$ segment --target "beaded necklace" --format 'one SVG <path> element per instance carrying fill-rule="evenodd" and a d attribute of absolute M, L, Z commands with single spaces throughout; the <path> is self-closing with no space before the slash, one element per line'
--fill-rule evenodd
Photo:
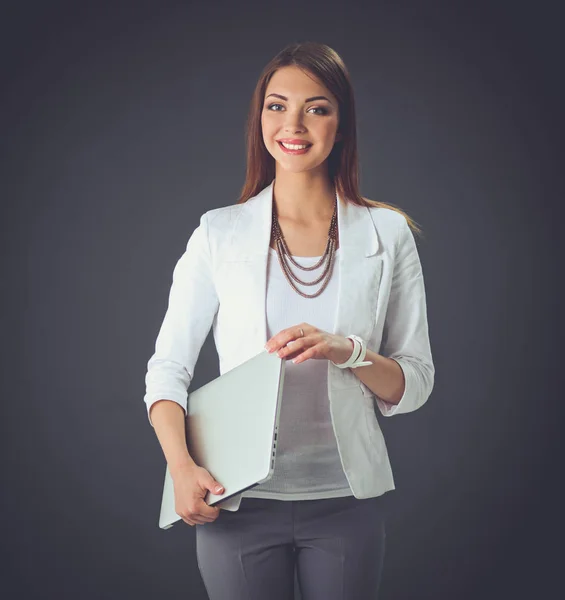
<path fill-rule="evenodd" d="M 294 260 L 289 251 L 280 228 L 275 204 L 273 201 L 272 220 L 272 228 L 271 232 L 275 243 L 275 247 L 281 268 L 288 282 L 295 291 L 302 296 L 308 298 L 313 298 L 321 294 L 329 282 L 335 260 L 335 251 L 337 243 L 337 193 L 334 205 L 334 212 L 330 224 L 328 235 L 328 241 L 324 253 L 318 262 L 310 267 L 306 267 L 299 264 Z M 320 266 L 327 260 L 327 263 L 321 275 L 316 279 L 310 282 L 305 282 L 299 279 L 292 271 L 286 261 L 287 258 L 298 268 L 305 271 L 311 271 Z M 309 286 L 314 285 L 328 275 L 322 286 L 316 293 L 308 295 L 297 288 L 292 279 L 303 285 Z"/>

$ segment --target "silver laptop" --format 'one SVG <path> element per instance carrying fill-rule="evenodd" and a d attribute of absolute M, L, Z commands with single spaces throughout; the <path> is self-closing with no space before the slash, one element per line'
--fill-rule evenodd
<path fill-rule="evenodd" d="M 221 508 L 232 510 L 229 499 L 270 479 L 273 474 L 285 368 L 286 361 L 277 355 L 264 351 L 187 395 L 186 437 L 189 454 L 197 464 L 208 470 L 213 477 L 223 485 L 225 491 L 218 495 L 208 492 L 204 500 L 210 507 L 219 503 Z M 167 529 L 182 518 L 175 512 L 174 489 L 168 466 L 166 467 L 159 523 L 160 528 Z"/>

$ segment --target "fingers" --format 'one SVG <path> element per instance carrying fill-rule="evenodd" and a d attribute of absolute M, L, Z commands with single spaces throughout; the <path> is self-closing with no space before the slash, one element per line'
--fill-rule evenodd
<path fill-rule="evenodd" d="M 277 353 L 280 358 L 284 357 L 290 359 L 297 355 L 303 348 L 304 344 L 299 342 L 295 340 L 290 340 L 285 347 L 279 349 Z"/>
<path fill-rule="evenodd" d="M 185 523 L 192 526 L 197 525 L 203 525 L 215 521 L 219 514 L 220 508 L 218 507 L 210 507 L 204 501 L 197 507 L 196 511 L 189 516 L 185 516 L 179 515 Z"/>
<path fill-rule="evenodd" d="M 298 339 L 292 346 L 287 345 L 285 348 L 281 348 L 277 353 L 280 358 L 284 358 L 286 360 L 291 360 L 296 364 L 300 363 L 311 358 L 327 358 L 327 352 L 323 343 L 323 342 L 314 345 L 310 345 Z"/>
<path fill-rule="evenodd" d="M 277 352 L 279 357 L 292 358 L 302 351 L 306 346 L 306 341 L 302 339 L 297 340 L 291 340 L 284 346 L 280 348 Z"/>
<path fill-rule="evenodd" d="M 186 523 L 191 526 L 198 525 L 203 525 L 213 521 L 214 520 L 205 521 L 202 517 L 198 517 L 194 516 L 191 519 L 183 517 L 182 516 L 182 520 Z"/>
<path fill-rule="evenodd" d="M 290 341 L 307 337 L 309 335 L 306 331 L 310 331 L 310 335 L 320 331 L 307 323 L 301 323 L 301 324 L 282 330 L 274 336 L 270 338 L 265 346 L 265 348 L 269 351 L 283 347 Z"/>

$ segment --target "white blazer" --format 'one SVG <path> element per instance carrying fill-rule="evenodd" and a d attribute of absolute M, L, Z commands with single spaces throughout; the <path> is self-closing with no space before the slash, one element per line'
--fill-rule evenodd
<path fill-rule="evenodd" d="M 435 372 L 429 341 L 424 280 L 415 240 L 404 216 L 390 209 L 361 207 L 342 200 L 338 195 L 337 211 L 340 249 L 334 267 L 339 269 L 340 281 L 336 316 L 332 333 L 341 335 L 356 334 L 367 340 L 367 347 L 397 361 L 405 376 L 405 390 L 398 405 L 388 403 L 373 394 L 350 369 L 339 369 L 328 360 L 328 393 L 331 416 L 343 469 L 355 497 L 366 498 L 380 495 L 395 487 L 385 441 L 375 413 L 376 406 L 385 417 L 414 411 L 425 403 L 433 389 Z M 156 341 L 154 353 L 147 365 L 145 401 L 148 415 L 151 404 L 161 399 L 170 399 L 181 405 L 186 413 L 187 393 L 202 346 L 212 326 L 221 375 L 262 351 L 267 340 L 266 323 L 266 277 L 271 228 L 273 180 L 267 187 L 246 202 L 210 210 L 203 214 L 174 269 L 167 310 Z M 242 498 L 239 493 L 231 503 L 238 509 Z"/>

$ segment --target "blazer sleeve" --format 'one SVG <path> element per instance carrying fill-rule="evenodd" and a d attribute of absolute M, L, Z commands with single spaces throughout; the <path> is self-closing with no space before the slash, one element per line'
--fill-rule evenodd
<path fill-rule="evenodd" d="M 155 351 L 147 363 L 145 403 L 150 424 L 154 427 L 149 414 L 151 406 L 159 400 L 166 399 L 177 402 L 187 414 L 187 391 L 194 374 L 194 368 L 203 344 L 209 332 L 219 305 L 219 301 L 214 284 L 208 237 L 207 213 L 200 218 L 200 223 L 189 238 L 186 249 L 174 267 L 167 309 L 155 343 Z"/>
<path fill-rule="evenodd" d="M 399 404 L 388 403 L 375 395 L 375 399 L 382 415 L 387 416 L 411 412 L 419 408 L 426 402 L 433 388 L 435 372 L 430 346 L 427 315 L 425 287 L 422 269 L 414 237 L 405 217 L 401 215 L 402 219 L 398 235 L 391 289 L 384 326 L 380 354 L 396 361 L 404 373 L 405 389 Z"/>

